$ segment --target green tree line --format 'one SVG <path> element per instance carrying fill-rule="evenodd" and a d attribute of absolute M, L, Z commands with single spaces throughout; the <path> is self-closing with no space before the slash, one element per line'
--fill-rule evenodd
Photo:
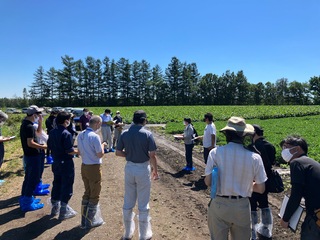
<path fill-rule="evenodd" d="M 173 57 L 164 72 L 158 64 L 153 67 L 145 60 L 131 62 L 127 59 L 121 58 L 117 61 L 106 57 L 102 60 L 88 56 L 83 60 L 76 60 L 72 57 L 66 55 L 61 57 L 63 68 L 59 69 L 51 68 L 46 70 L 41 66 L 34 72 L 34 80 L 28 90 L 24 89 L 22 98 L 0 98 L 0 106 L 27 106 L 29 102 L 42 106 L 100 106 L 167 105 L 294 105 L 320 104 L 320 76 L 310 77 L 309 82 L 302 83 L 295 81 L 289 82 L 287 78 L 278 79 L 275 83 L 269 82 L 265 83 L 259 82 L 255 84 L 249 83 L 242 70 L 236 73 L 228 70 L 220 76 L 211 72 L 201 76 L 198 71 L 196 63 L 181 62 L 177 57 Z"/>

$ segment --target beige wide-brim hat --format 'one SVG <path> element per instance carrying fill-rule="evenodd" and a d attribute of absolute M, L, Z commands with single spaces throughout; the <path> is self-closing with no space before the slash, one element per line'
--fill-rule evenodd
<path fill-rule="evenodd" d="M 234 116 L 229 119 L 226 126 L 219 131 L 221 132 L 230 131 L 234 131 L 243 136 L 247 134 L 254 134 L 254 127 L 250 124 L 246 124 L 245 120 L 243 118 Z"/>

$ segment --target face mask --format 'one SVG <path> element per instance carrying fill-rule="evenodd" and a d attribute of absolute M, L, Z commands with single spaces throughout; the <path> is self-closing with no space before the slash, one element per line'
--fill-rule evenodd
<path fill-rule="evenodd" d="M 293 154 L 289 151 L 294 148 L 294 147 L 292 148 L 287 148 L 282 150 L 281 155 L 284 161 L 289 162 L 292 158 L 295 153 L 293 153 Z"/>
<path fill-rule="evenodd" d="M 116 114 L 116 116 L 120 117 L 120 114 Z"/>
<path fill-rule="evenodd" d="M 67 123 L 66 127 L 68 127 L 70 125 L 70 121 L 67 121 Z"/>
<path fill-rule="evenodd" d="M 39 121 L 39 117 L 37 116 L 34 118 L 34 122 L 38 122 Z"/>
<path fill-rule="evenodd" d="M 84 112 L 84 115 L 87 116 L 88 114 L 88 112 Z"/>

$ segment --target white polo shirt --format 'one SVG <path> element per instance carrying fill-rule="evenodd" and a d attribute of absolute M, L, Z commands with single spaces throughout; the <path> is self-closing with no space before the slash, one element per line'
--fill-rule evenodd
<path fill-rule="evenodd" d="M 252 193 L 253 181 L 254 181 L 258 184 L 264 183 L 267 179 L 262 160 L 260 155 L 245 149 L 243 145 L 236 143 L 230 142 L 226 145 L 218 147 L 210 151 L 205 171 L 205 175 L 210 175 L 214 167 L 218 167 L 217 195 L 250 197 Z"/>

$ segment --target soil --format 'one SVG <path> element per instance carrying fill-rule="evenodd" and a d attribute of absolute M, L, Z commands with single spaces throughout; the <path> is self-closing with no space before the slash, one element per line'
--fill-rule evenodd
<path fill-rule="evenodd" d="M 0 240 L 55 239 L 60 240 L 83 239 L 96 239 L 117 240 L 121 239 L 123 233 L 122 214 L 122 209 L 124 190 L 124 173 L 125 160 L 112 153 L 104 155 L 103 164 L 103 172 L 102 189 L 100 202 L 102 214 L 105 224 L 99 227 L 88 230 L 79 229 L 80 221 L 81 198 L 84 190 L 80 172 L 81 159 L 75 158 L 76 179 L 74 185 L 74 194 L 69 203 L 72 208 L 78 212 L 78 216 L 61 222 L 56 218 L 50 218 L 50 206 L 47 202 L 51 196 L 39 196 L 45 204 L 44 208 L 33 212 L 24 213 L 20 211 L 18 201 L 23 180 L 23 175 L 10 180 L 0 187 Z M 164 239 L 173 240 L 179 239 L 190 240 L 210 239 L 207 223 L 207 208 L 210 198 L 209 191 L 206 187 L 201 176 L 204 172 L 205 165 L 202 159 L 201 145 L 194 148 L 194 163 L 196 171 L 188 174 L 180 170 L 185 166 L 184 147 L 182 143 L 160 133 L 154 131 L 158 148 L 157 152 L 160 180 L 153 182 L 150 202 L 152 222 L 153 239 L 160 240 Z M 284 193 L 279 194 L 270 194 L 270 206 L 273 212 L 274 220 L 273 239 L 299 239 L 299 232 L 294 233 L 287 229 L 280 229 L 279 224 L 280 220 L 278 215 Z M 50 165 L 46 165 L 43 177 L 43 183 L 52 183 L 53 177 Z M 137 240 L 138 236 L 137 231 L 132 239 Z"/>

